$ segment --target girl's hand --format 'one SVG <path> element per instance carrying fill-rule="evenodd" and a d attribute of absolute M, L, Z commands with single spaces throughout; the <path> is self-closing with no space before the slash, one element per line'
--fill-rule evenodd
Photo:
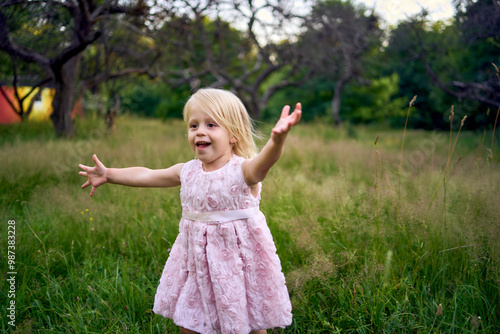
<path fill-rule="evenodd" d="M 82 186 L 82 190 L 90 185 L 92 185 L 90 196 L 92 197 L 95 192 L 96 188 L 106 183 L 107 183 L 107 169 L 99 160 L 94 153 L 93 158 L 95 163 L 95 167 L 91 167 L 80 164 L 79 163 L 79 167 L 84 171 L 80 171 L 79 174 L 88 178 L 88 179 Z"/>
<path fill-rule="evenodd" d="M 271 138 L 274 140 L 283 140 L 286 136 L 286 135 L 294 125 L 298 123 L 301 117 L 302 112 L 301 107 L 301 103 L 297 103 L 293 112 L 289 115 L 290 108 L 287 104 L 282 111 L 281 116 L 274 128 L 272 130 Z"/>

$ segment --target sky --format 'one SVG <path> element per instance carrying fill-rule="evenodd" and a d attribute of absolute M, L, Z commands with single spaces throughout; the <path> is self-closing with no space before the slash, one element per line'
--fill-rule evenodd
<path fill-rule="evenodd" d="M 355 0 L 354 3 L 364 3 L 369 9 L 374 7 L 376 12 L 383 16 L 383 18 L 387 21 L 389 25 L 395 25 L 400 20 L 404 20 L 408 17 L 418 13 L 424 8 L 428 10 L 430 15 L 429 19 L 433 21 L 446 20 L 454 15 L 454 7 L 451 0 Z"/>
<path fill-rule="evenodd" d="M 429 12 L 428 20 L 432 21 L 445 20 L 452 18 L 454 15 L 455 9 L 451 0 L 351 0 L 355 4 L 363 4 L 369 9 L 374 8 L 376 13 L 380 15 L 385 22 L 381 24 L 382 30 L 397 25 L 398 21 L 403 21 L 425 9 Z M 311 1 L 299 0 L 292 0 L 293 8 L 296 13 L 306 14 L 310 9 Z M 270 38 L 279 41 L 283 36 L 277 35 L 272 30 L 262 34 L 257 31 L 257 35 L 261 37 L 264 44 Z M 271 13 L 265 10 L 261 10 L 257 16 L 264 22 L 269 22 L 273 21 L 273 17 Z M 239 27 L 244 30 L 246 22 L 237 20 L 236 22 L 232 21 L 235 27 Z M 284 28 L 291 34 L 297 33 L 296 27 L 292 24 Z M 254 4 L 257 8 L 264 2 L 261 0 L 255 0 Z M 255 28 L 259 31 L 259 26 Z"/>

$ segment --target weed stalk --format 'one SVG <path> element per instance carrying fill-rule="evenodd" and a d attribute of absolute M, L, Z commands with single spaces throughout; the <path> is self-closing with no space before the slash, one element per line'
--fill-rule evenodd
<path fill-rule="evenodd" d="M 454 111 L 454 107 L 452 104 L 451 108 L 451 112 L 449 116 L 450 124 L 449 146 L 448 151 L 448 161 L 450 161 L 451 157 L 451 149 L 452 137 L 453 127 Z M 447 187 L 446 189 L 447 174 L 443 179 L 443 206 L 444 224 L 444 228 L 446 228 L 446 212 L 447 208 L 446 203 L 446 193 Z"/>
<path fill-rule="evenodd" d="M 399 206 L 401 199 L 401 177 L 402 171 L 403 157 L 404 147 L 405 137 L 407 126 L 409 116 L 411 108 L 415 101 L 417 97 L 417 95 L 415 95 L 410 102 L 409 105 L 407 113 L 406 118 L 403 135 L 401 152 L 399 169 L 398 176 L 398 184 L 399 182 L 398 189 L 398 196 L 397 213 L 398 219 L 399 221 L 400 211 L 400 204 Z"/>
<path fill-rule="evenodd" d="M 376 194 L 377 198 L 376 207 L 377 229 L 377 235 L 379 231 L 378 229 L 379 213 L 379 199 L 380 195 L 379 188 L 379 175 L 378 171 L 380 156 L 380 154 L 377 147 L 377 143 L 379 138 L 379 134 L 377 134 L 374 144 L 375 148 L 375 178 Z"/>
<path fill-rule="evenodd" d="M 431 207 L 438 191 L 443 178 L 445 178 L 448 172 L 449 167 L 451 158 L 452 156 L 462 128 L 467 117 L 467 115 L 463 117 L 463 118 L 456 137 L 452 148 L 447 160 L 447 163 L 441 177 L 438 182 L 435 190 L 432 196 L 431 197 L 431 201 L 429 205 L 429 209 Z"/>
<path fill-rule="evenodd" d="M 491 144 L 491 155 L 493 155 L 493 148 L 495 131 L 499 115 L 500 111 L 500 105 L 499 108 L 498 108 L 495 120 L 493 130 Z M 493 63 L 492 64 L 496 71 L 496 75 L 500 85 L 500 76 L 498 67 Z"/>

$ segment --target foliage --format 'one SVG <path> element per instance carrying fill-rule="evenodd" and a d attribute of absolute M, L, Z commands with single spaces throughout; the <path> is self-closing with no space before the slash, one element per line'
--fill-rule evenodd
<path fill-rule="evenodd" d="M 190 93 L 189 89 L 184 85 L 177 88 L 173 88 L 163 82 L 151 82 L 147 80 L 143 80 L 138 84 L 124 88 L 120 93 L 122 97 L 122 107 L 123 111 L 148 117 L 169 118 L 182 118 L 182 111 L 185 103 L 189 97 Z"/>
<path fill-rule="evenodd" d="M 400 89 L 397 96 L 406 98 L 409 101 L 415 94 L 419 97 L 416 103 L 417 110 L 415 110 L 412 116 L 410 125 L 419 128 L 423 127 L 432 129 L 437 128 L 442 128 L 445 121 L 445 111 L 449 109 L 451 105 L 454 101 L 447 97 L 446 93 L 439 90 L 434 86 L 427 76 L 425 67 L 420 58 L 419 52 L 420 48 L 415 31 L 417 28 L 422 35 L 423 33 L 424 44 L 429 45 L 430 40 L 433 43 L 430 48 L 435 56 L 434 50 L 448 50 L 452 40 L 456 40 L 456 32 L 451 29 L 446 29 L 441 32 L 437 29 L 424 30 L 423 23 L 404 22 L 399 24 L 397 28 L 392 31 L 389 44 L 382 56 L 382 60 L 385 65 L 384 73 L 389 74 L 396 73 L 400 78 Z M 443 61 L 439 63 L 444 70 L 448 67 L 452 69 L 455 62 L 449 62 Z M 441 57 L 433 56 L 432 59 L 444 59 Z"/>
<path fill-rule="evenodd" d="M 345 103 L 345 107 L 346 118 L 353 123 L 383 123 L 389 121 L 395 124 L 406 115 L 406 107 L 410 101 L 403 97 L 395 98 L 399 91 L 399 77 L 395 72 L 391 76 L 383 77 L 371 80 L 370 85 L 349 86 L 350 90 L 346 92 Z"/>
<path fill-rule="evenodd" d="M 328 123 L 332 123 L 333 119 L 331 115 L 331 105 L 332 93 L 331 88 L 332 82 L 323 78 L 313 77 L 309 80 L 308 80 L 299 87 L 290 87 L 279 91 L 269 102 L 263 114 L 264 119 L 269 121 L 274 120 L 280 115 L 282 106 L 285 104 L 293 105 L 297 101 L 301 101 L 304 107 L 304 112 L 302 116 L 303 121 L 308 122 L 315 119 L 324 118 L 328 119 Z"/>
<path fill-rule="evenodd" d="M 344 119 L 354 124 L 373 123 L 384 123 L 399 126 L 402 118 L 406 115 L 406 107 L 410 101 L 403 97 L 395 97 L 399 91 L 399 80 L 397 74 L 389 76 L 371 80 L 369 84 L 362 85 L 355 81 L 346 85 L 342 107 Z M 296 101 L 301 101 L 306 107 L 303 117 L 305 122 L 322 119 L 328 123 L 332 123 L 331 112 L 331 102 L 332 96 L 330 80 L 315 78 L 307 82 L 299 88 L 291 88 L 283 90 L 274 97 L 270 102 L 264 113 L 265 120 L 270 120 L 278 117 L 284 104 L 292 104 Z"/>

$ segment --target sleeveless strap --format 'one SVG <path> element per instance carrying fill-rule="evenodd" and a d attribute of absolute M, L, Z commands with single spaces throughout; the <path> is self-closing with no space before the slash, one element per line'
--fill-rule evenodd
<path fill-rule="evenodd" d="M 202 212 L 191 212 L 183 210 L 182 213 L 182 218 L 190 220 L 197 221 L 205 222 L 211 224 L 225 223 L 226 222 L 237 220 L 252 218 L 258 215 L 260 211 L 258 206 L 245 209 L 222 211 Z"/>

